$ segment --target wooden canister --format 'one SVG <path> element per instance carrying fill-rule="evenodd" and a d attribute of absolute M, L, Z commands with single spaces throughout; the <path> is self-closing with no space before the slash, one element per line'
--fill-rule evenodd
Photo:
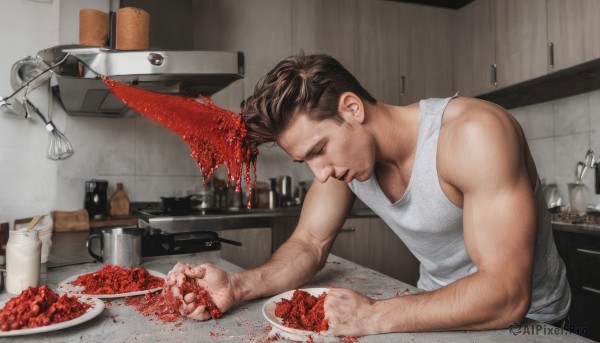
<path fill-rule="evenodd" d="M 123 188 L 123 183 L 117 183 L 117 188 L 115 192 L 111 197 L 109 203 L 109 213 L 111 217 L 121 217 L 128 216 L 130 212 L 130 204 L 129 199 Z"/>
<path fill-rule="evenodd" d="M 81 9 L 79 15 L 79 44 L 87 46 L 98 46 L 100 47 L 105 46 L 108 38 L 109 30 L 109 17 L 108 13 L 93 9 Z"/>
<path fill-rule="evenodd" d="M 126 7 L 116 10 L 116 50 L 145 50 L 149 49 L 149 27 L 150 17 L 149 13 L 140 8 L 130 7 Z"/>

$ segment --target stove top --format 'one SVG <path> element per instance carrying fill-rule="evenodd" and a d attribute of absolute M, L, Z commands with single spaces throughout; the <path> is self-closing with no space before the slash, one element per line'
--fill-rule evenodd
<path fill-rule="evenodd" d="M 145 218 L 177 217 L 190 217 L 216 215 L 229 215 L 250 213 L 251 211 L 245 208 L 232 208 L 228 209 L 218 208 L 205 208 L 181 210 L 176 208 L 170 210 L 166 210 L 161 202 L 138 202 L 136 203 L 131 203 L 131 206 L 134 216 Z M 253 208 L 253 212 L 258 211 Z"/>
<path fill-rule="evenodd" d="M 188 216 L 196 216 L 215 215 L 227 213 L 224 210 L 216 208 L 205 208 L 203 209 L 197 209 L 186 211 L 166 211 L 163 209 L 152 209 L 138 210 L 134 211 L 135 214 L 140 215 L 156 217 L 165 217 Z"/>

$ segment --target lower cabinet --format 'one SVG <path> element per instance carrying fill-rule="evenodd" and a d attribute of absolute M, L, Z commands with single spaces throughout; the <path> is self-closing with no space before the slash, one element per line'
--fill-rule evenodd
<path fill-rule="evenodd" d="M 600 236 L 581 234 L 554 230 L 554 236 L 558 251 L 566 266 L 568 279 L 572 294 L 572 301 L 568 320 L 575 333 L 600 342 Z"/>
<path fill-rule="evenodd" d="M 262 264 L 268 260 L 271 255 L 272 243 L 272 232 L 271 228 L 246 228 L 242 229 L 237 229 L 217 231 L 219 237 L 243 243 L 241 246 L 234 245 L 222 242 L 220 253 L 222 258 L 245 269 L 252 268 Z"/>
<path fill-rule="evenodd" d="M 419 275 L 419 263 L 405 245 L 381 218 L 367 217 L 369 218 L 351 218 L 346 221 L 342 229 L 338 234 L 331 253 L 382 273 L 412 285 L 416 285 Z"/>

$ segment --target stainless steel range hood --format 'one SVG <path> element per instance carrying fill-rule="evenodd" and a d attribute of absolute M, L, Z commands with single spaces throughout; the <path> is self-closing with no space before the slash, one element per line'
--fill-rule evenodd
<path fill-rule="evenodd" d="M 54 92 L 60 99 L 67 113 L 75 115 L 120 116 L 133 112 L 110 92 L 101 80 L 97 77 L 96 73 L 108 76 L 117 81 L 127 83 L 140 88 L 161 93 L 188 95 L 212 95 L 237 80 L 243 78 L 244 66 L 243 54 L 239 52 L 201 51 L 120 51 L 102 48 L 75 46 L 59 46 L 43 50 L 38 53 L 45 63 L 52 65 L 60 61 L 68 54 L 67 59 L 53 70 L 58 83 L 54 88 Z"/>

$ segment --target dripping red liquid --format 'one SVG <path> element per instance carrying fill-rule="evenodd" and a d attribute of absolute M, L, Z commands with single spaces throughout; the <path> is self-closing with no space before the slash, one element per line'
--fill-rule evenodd
<path fill-rule="evenodd" d="M 202 102 L 192 98 L 151 92 L 115 81 L 105 76 L 101 76 L 108 89 L 124 103 L 135 111 L 180 135 L 191 148 L 191 156 L 197 161 L 205 183 L 209 180 L 213 173 L 221 164 L 225 165 L 228 171 L 228 180 L 234 181 L 236 185 L 236 191 L 241 192 L 242 174 L 248 188 L 249 193 L 248 208 L 252 197 L 253 184 L 250 176 L 252 170 L 256 179 L 256 158 L 259 151 L 251 149 L 246 139 L 246 129 L 241 116 L 231 111 L 218 107 L 207 97 L 201 97 Z"/>

